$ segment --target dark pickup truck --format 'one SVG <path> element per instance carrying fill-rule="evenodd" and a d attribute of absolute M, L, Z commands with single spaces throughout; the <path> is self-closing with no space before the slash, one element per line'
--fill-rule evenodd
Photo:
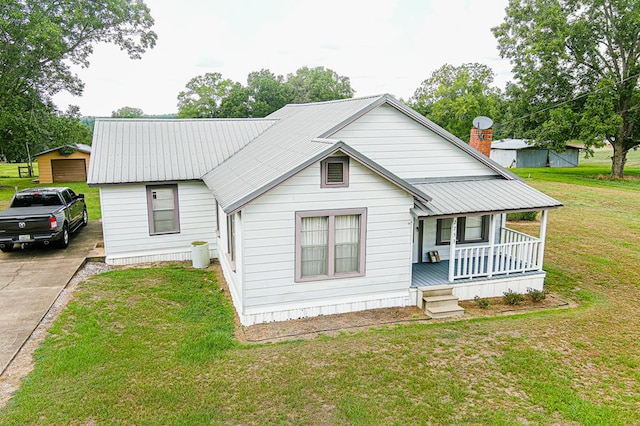
<path fill-rule="evenodd" d="M 46 245 L 54 242 L 58 247 L 65 248 L 69 245 L 69 234 L 88 224 L 88 218 L 86 206 L 83 194 L 76 195 L 70 188 L 31 188 L 16 192 L 11 201 L 10 207 L 0 213 L 0 251 L 9 252 L 13 250 L 16 244 L 24 246 L 36 243 L 42 243 Z"/>

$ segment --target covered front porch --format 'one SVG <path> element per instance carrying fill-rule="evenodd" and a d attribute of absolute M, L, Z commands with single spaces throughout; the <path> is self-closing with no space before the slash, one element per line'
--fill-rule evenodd
<path fill-rule="evenodd" d="M 416 200 L 413 212 L 415 220 L 413 263 L 412 270 L 412 288 L 446 284 L 453 286 L 455 295 L 462 299 L 501 296 L 504 291 L 526 292 L 528 287 L 542 289 L 545 275 L 543 265 L 547 224 L 549 210 L 559 207 L 561 203 L 530 187 L 518 179 L 478 178 L 467 178 L 459 180 L 424 180 L 413 184 L 432 198 L 426 201 Z M 539 212 L 539 231 L 537 237 L 507 227 L 507 213 Z"/>

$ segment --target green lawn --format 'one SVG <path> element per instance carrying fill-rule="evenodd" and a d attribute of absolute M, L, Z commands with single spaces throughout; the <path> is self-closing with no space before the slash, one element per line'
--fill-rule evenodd
<path fill-rule="evenodd" d="M 584 165 L 577 169 L 525 172 L 529 183 L 563 202 L 566 206 L 550 213 L 545 267 L 548 271 L 547 288 L 581 304 L 579 308 L 505 317 L 387 327 L 306 341 L 246 346 L 234 341 L 232 308 L 225 293 L 221 292 L 214 272 L 179 266 L 111 271 L 81 284 L 74 299 L 58 319 L 42 347 L 35 353 L 36 367 L 8 405 L 0 411 L 0 424 L 149 424 L 153 425 L 248 424 L 491 424 L 568 424 L 619 425 L 640 424 L 640 263 L 640 180 L 614 182 L 597 178 L 599 168 L 581 159 Z M 536 231 L 538 223 L 518 225 Z M 631 177 L 639 168 L 629 167 L 627 174 Z"/>
<path fill-rule="evenodd" d="M 32 187 L 57 186 L 64 186 L 69 187 L 77 193 L 85 194 L 85 199 L 90 220 L 101 219 L 101 211 L 99 197 L 99 189 L 96 187 L 89 187 L 86 183 L 78 182 L 47 184 L 37 184 L 32 181 L 38 177 L 38 167 L 37 162 L 33 164 L 35 177 L 31 178 L 26 177 L 20 178 L 18 172 L 18 166 L 26 166 L 26 163 L 16 164 L 6 164 L 0 163 L 0 210 L 7 208 L 12 197 L 16 189 L 22 189 Z"/>

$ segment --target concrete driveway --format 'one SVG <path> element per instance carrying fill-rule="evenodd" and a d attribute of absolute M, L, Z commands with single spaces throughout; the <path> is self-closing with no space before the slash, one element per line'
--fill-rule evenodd
<path fill-rule="evenodd" d="M 29 337 L 53 304 L 58 296 L 95 247 L 97 242 L 102 240 L 102 227 L 100 221 L 90 221 L 87 227 L 81 229 L 72 234 L 68 248 L 63 250 L 52 247 L 34 247 L 7 253 L 0 252 L 0 374 L 2 374 L 8 365 Z"/>

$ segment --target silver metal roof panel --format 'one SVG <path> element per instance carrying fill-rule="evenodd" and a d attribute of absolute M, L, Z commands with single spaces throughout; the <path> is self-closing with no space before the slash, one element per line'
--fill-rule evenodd
<path fill-rule="evenodd" d="M 104 184 L 188 180 L 201 179 L 203 175 L 214 168 L 235 153 L 277 121 L 273 119 L 206 119 L 192 120 L 138 119 L 98 119 L 95 123 L 93 142 L 93 152 L 88 179 L 88 184 Z"/>
<path fill-rule="evenodd" d="M 413 212 L 418 216 L 423 217 L 451 216 L 463 214 L 477 214 L 493 212 L 503 212 L 532 210 L 556 208 L 562 206 L 562 203 L 531 187 L 521 180 L 509 180 L 499 178 L 495 179 L 454 181 L 438 181 L 431 183 L 414 184 L 415 187 L 430 196 L 432 200 L 416 207 Z"/>

